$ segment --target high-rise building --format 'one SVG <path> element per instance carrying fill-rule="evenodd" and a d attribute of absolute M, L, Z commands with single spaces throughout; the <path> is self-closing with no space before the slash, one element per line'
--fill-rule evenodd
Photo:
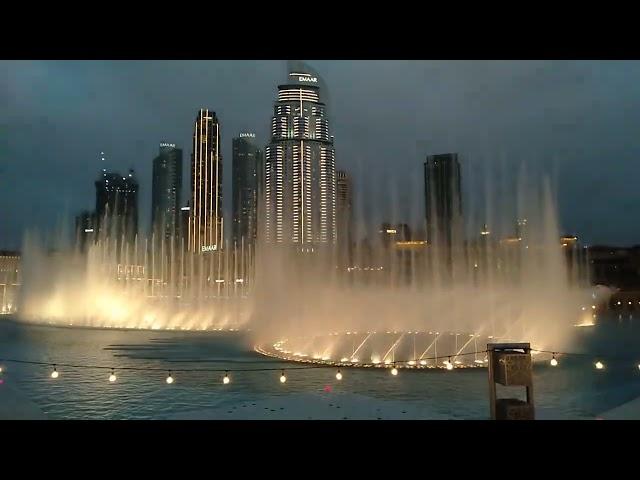
<path fill-rule="evenodd" d="M 272 120 L 271 141 L 265 150 L 264 196 L 265 200 L 265 217 L 264 234 L 267 243 L 291 245 L 302 251 L 314 251 L 314 247 L 335 245 L 336 241 L 336 185 L 334 138 L 329 135 L 329 128 L 325 103 L 321 102 L 318 76 L 299 71 L 289 72 L 288 83 L 278 86 L 278 98 L 275 104 Z"/>
<path fill-rule="evenodd" d="M 79 250 L 83 252 L 93 243 L 95 242 L 96 236 L 98 229 L 97 221 L 95 213 L 90 211 L 83 211 L 78 215 L 76 216 L 75 225 L 75 237 Z"/>
<path fill-rule="evenodd" d="M 21 285 L 21 252 L 0 250 L 0 313 L 5 314 L 13 313 L 17 311 L 19 290 Z"/>
<path fill-rule="evenodd" d="M 257 237 L 258 206 L 259 196 L 260 166 L 262 162 L 262 153 L 255 143 L 255 133 L 242 132 L 238 137 L 233 139 L 232 180 L 233 199 L 232 204 L 233 217 L 232 234 L 234 244 L 240 246 L 244 238 L 244 243 L 248 245 L 254 243 Z"/>
<path fill-rule="evenodd" d="M 179 217 L 179 243 L 183 242 L 185 250 L 188 250 L 189 228 L 190 210 L 190 206 L 187 205 L 180 208 Z"/>
<path fill-rule="evenodd" d="M 220 149 L 220 126 L 215 112 L 205 109 L 200 109 L 194 124 L 193 146 L 191 168 L 191 194 L 188 244 L 190 252 L 198 252 L 202 253 L 221 250 L 223 246 L 222 183 L 223 166 L 222 155 Z"/>
<path fill-rule="evenodd" d="M 179 210 L 182 180 L 182 150 L 176 147 L 174 143 L 160 143 L 159 154 L 153 161 L 152 186 L 152 230 L 158 239 L 163 237 L 168 240 L 177 237 L 179 228 Z"/>
<path fill-rule="evenodd" d="M 461 182 L 461 172 L 458 154 L 452 153 L 428 156 L 424 165 L 425 199 L 425 207 L 427 234 L 427 241 L 432 244 L 450 248 L 456 238 L 461 227 L 462 211 Z"/>
<path fill-rule="evenodd" d="M 379 231 L 382 247 L 387 249 L 395 245 L 396 242 L 407 242 L 412 240 L 411 229 L 408 224 L 398 224 L 394 225 L 387 223 L 382 223 Z"/>
<path fill-rule="evenodd" d="M 353 241 L 353 202 L 352 181 L 350 176 L 345 170 L 336 170 L 336 212 L 337 234 L 337 243 L 341 267 L 349 264 L 351 249 Z"/>
<path fill-rule="evenodd" d="M 137 199 L 138 185 L 132 169 L 125 177 L 116 172 L 108 172 L 104 168 L 101 177 L 95 182 L 96 190 L 96 207 L 95 211 L 99 235 L 104 238 L 109 237 L 115 237 L 119 241 L 124 238 L 126 242 L 132 243 L 138 231 L 138 204 Z"/>

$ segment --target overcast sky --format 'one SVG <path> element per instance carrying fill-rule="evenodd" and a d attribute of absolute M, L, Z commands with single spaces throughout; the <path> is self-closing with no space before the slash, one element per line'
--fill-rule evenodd
<path fill-rule="evenodd" d="M 558 199 L 562 231 L 577 234 L 586 243 L 640 244 L 640 62 L 592 61 L 306 61 L 320 73 L 329 89 L 328 103 L 331 110 L 331 134 L 335 136 L 337 165 L 353 173 L 358 209 L 373 223 L 386 219 L 413 222 L 422 217 L 422 162 L 429 153 L 458 152 L 462 160 L 466 211 L 478 218 L 485 196 L 478 185 L 488 185 L 498 199 L 503 188 L 509 189 L 521 165 L 553 179 Z M 70 225 L 78 210 L 94 208 L 100 151 L 105 152 L 109 169 L 135 169 L 140 182 L 141 228 L 148 229 L 151 191 L 151 165 L 161 140 L 183 147 L 186 188 L 193 122 L 200 106 L 215 110 L 221 122 L 225 176 L 225 215 L 230 213 L 231 139 L 242 130 L 254 131 L 262 145 L 266 144 L 277 87 L 286 77 L 285 61 L 6 61 L 0 62 L 0 141 L 0 248 L 19 248 L 24 231 L 35 226 L 50 230 L 62 221 Z"/>

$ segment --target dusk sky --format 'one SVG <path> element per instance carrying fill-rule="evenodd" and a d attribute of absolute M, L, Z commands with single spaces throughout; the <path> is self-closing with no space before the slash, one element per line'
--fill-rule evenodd
<path fill-rule="evenodd" d="M 478 186 L 488 179 L 510 185 L 523 161 L 527 169 L 551 176 L 556 187 L 562 231 L 578 235 L 584 243 L 640 244 L 640 61 L 309 61 L 328 85 L 331 134 L 335 136 L 337 166 L 351 171 L 362 207 L 374 222 L 389 218 L 388 205 L 394 204 L 396 220 L 412 221 L 422 215 L 422 163 L 426 154 L 456 152 L 460 154 L 467 212 L 477 212 L 481 201 Z M 94 208 L 100 152 L 104 150 L 108 168 L 124 171 L 133 166 L 140 182 L 141 226 L 145 232 L 150 221 L 151 167 L 161 141 L 175 143 L 184 150 L 183 205 L 187 200 L 192 128 L 199 107 L 213 109 L 220 119 L 223 145 L 225 215 L 230 215 L 231 139 L 241 131 L 254 131 L 261 145 L 266 145 L 277 87 L 286 78 L 286 61 L 0 61 L 1 126 L 0 161 L 0 249 L 19 249 L 24 231 L 30 228 L 53 229 L 59 221 L 70 225 L 79 210 Z M 486 172 L 500 171 L 501 180 Z"/>

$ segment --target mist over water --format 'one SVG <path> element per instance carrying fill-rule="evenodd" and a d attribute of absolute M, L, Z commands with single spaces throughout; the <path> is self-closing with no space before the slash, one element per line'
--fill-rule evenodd
<path fill-rule="evenodd" d="M 255 250 L 243 245 L 210 254 L 189 254 L 177 242 L 137 237 L 134 245 L 123 246 L 101 237 L 84 252 L 74 248 L 48 244 L 34 234 L 26 235 L 23 248 L 23 284 L 19 305 L 21 321 L 105 328 L 200 330 L 249 329 L 256 344 L 270 344 L 286 339 L 292 353 L 338 360 L 344 355 L 372 362 L 432 355 L 434 340 L 442 355 L 483 348 L 493 339 L 530 342 L 535 348 L 560 350 L 571 342 L 576 325 L 596 322 L 591 305 L 604 299 L 594 297 L 583 267 L 574 255 L 568 262 L 558 223 L 556 202 L 549 180 L 534 180 L 522 168 L 510 195 L 496 185 L 496 178 L 486 175 L 476 201 L 464 206 L 464 233 L 452 243 L 450 257 L 435 245 L 384 246 L 375 217 L 367 207 L 371 195 L 388 195 L 388 211 L 383 213 L 390 224 L 411 223 L 414 238 L 424 240 L 423 192 L 418 181 L 406 188 L 390 180 L 373 190 L 355 187 L 353 211 L 355 241 L 348 265 L 341 264 L 336 249 L 318 249 L 312 254 L 302 254 L 291 248 L 258 244 Z M 516 221 L 526 219 L 526 229 L 516 233 Z M 490 233 L 481 236 L 478 225 L 485 225 Z"/>

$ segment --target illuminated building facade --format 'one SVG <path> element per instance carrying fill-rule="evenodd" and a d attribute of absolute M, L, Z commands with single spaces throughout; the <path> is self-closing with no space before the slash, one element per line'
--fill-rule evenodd
<path fill-rule="evenodd" d="M 75 234 L 76 243 L 80 251 L 84 252 L 92 243 L 95 243 L 97 231 L 97 220 L 94 212 L 84 211 L 76 216 L 75 227 L 76 236 Z"/>
<path fill-rule="evenodd" d="M 223 231 L 224 227 L 222 211 L 222 156 L 220 150 L 220 127 L 215 112 L 205 109 L 200 109 L 194 124 L 193 146 L 191 168 L 191 193 L 188 243 L 190 252 L 203 253 L 222 250 L 223 246 Z"/>
<path fill-rule="evenodd" d="M 240 246 L 243 242 L 247 245 L 254 244 L 257 234 L 259 186 L 262 158 L 262 153 L 255 143 L 255 133 L 248 133 L 242 132 L 238 137 L 233 139 L 232 146 L 233 150 L 232 167 L 232 192 L 233 196 L 232 207 L 233 214 L 232 235 L 234 244 Z"/>
<path fill-rule="evenodd" d="M 179 209 L 182 180 L 182 150 L 170 143 L 161 143 L 158 156 L 153 161 L 152 186 L 152 229 L 157 239 L 164 238 L 168 240 L 177 236 L 179 227 Z"/>
<path fill-rule="evenodd" d="M 0 313 L 5 314 L 13 313 L 17 311 L 18 293 L 21 282 L 20 273 L 20 263 L 21 257 L 19 252 L 0 250 Z"/>
<path fill-rule="evenodd" d="M 329 134 L 329 128 L 325 103 L 321 102 L 317 76 L 308 73 L 290 72 L 288 84 L 278 86 L 278 99 L 274 106 L 270 144 L 265 149 L 264 195 L 265 201 L 265 241 L 271 244 L 291 245 L 304 252 L 313 252 L 315 247 L 335 245 L 337 237 L 336 216 L 336 184 L 335 153 L 333 139 Z"/>
<path fill-rule="evenodd" d="M 392 246 L 397 242 L 407 242 L 412 239 L 411 228 L 406 224 L 402 224 L 392 225 L 388 223 L 383 223 L 379 230 L 382 246 L 386 249 Z"/>
<path fill-rule="evenodd" d="M 336 170 L 336 206 L 337 238 L 338 252 L 341 266 L 346 266 L 350 264 L 351 250 L 353 239 L 352 224 L 353 226 L 353 203 L 352 180 L 349 174 L 343 170 Z"/>
<path fill-rule="evenodd" d="M 98 232 L 102 238 L 116 238 L 119 243 L 122 239 L 127 243 L 132 244 L 138 231 L 138 183 L 131 169 L 127 175 L 123 176 L 116 172 L 109 172 L 103 169 L 101 178 L 95 182 L 96 192 L 96 207 L 95 212 L 97 219 L 96 225 Z"/>

